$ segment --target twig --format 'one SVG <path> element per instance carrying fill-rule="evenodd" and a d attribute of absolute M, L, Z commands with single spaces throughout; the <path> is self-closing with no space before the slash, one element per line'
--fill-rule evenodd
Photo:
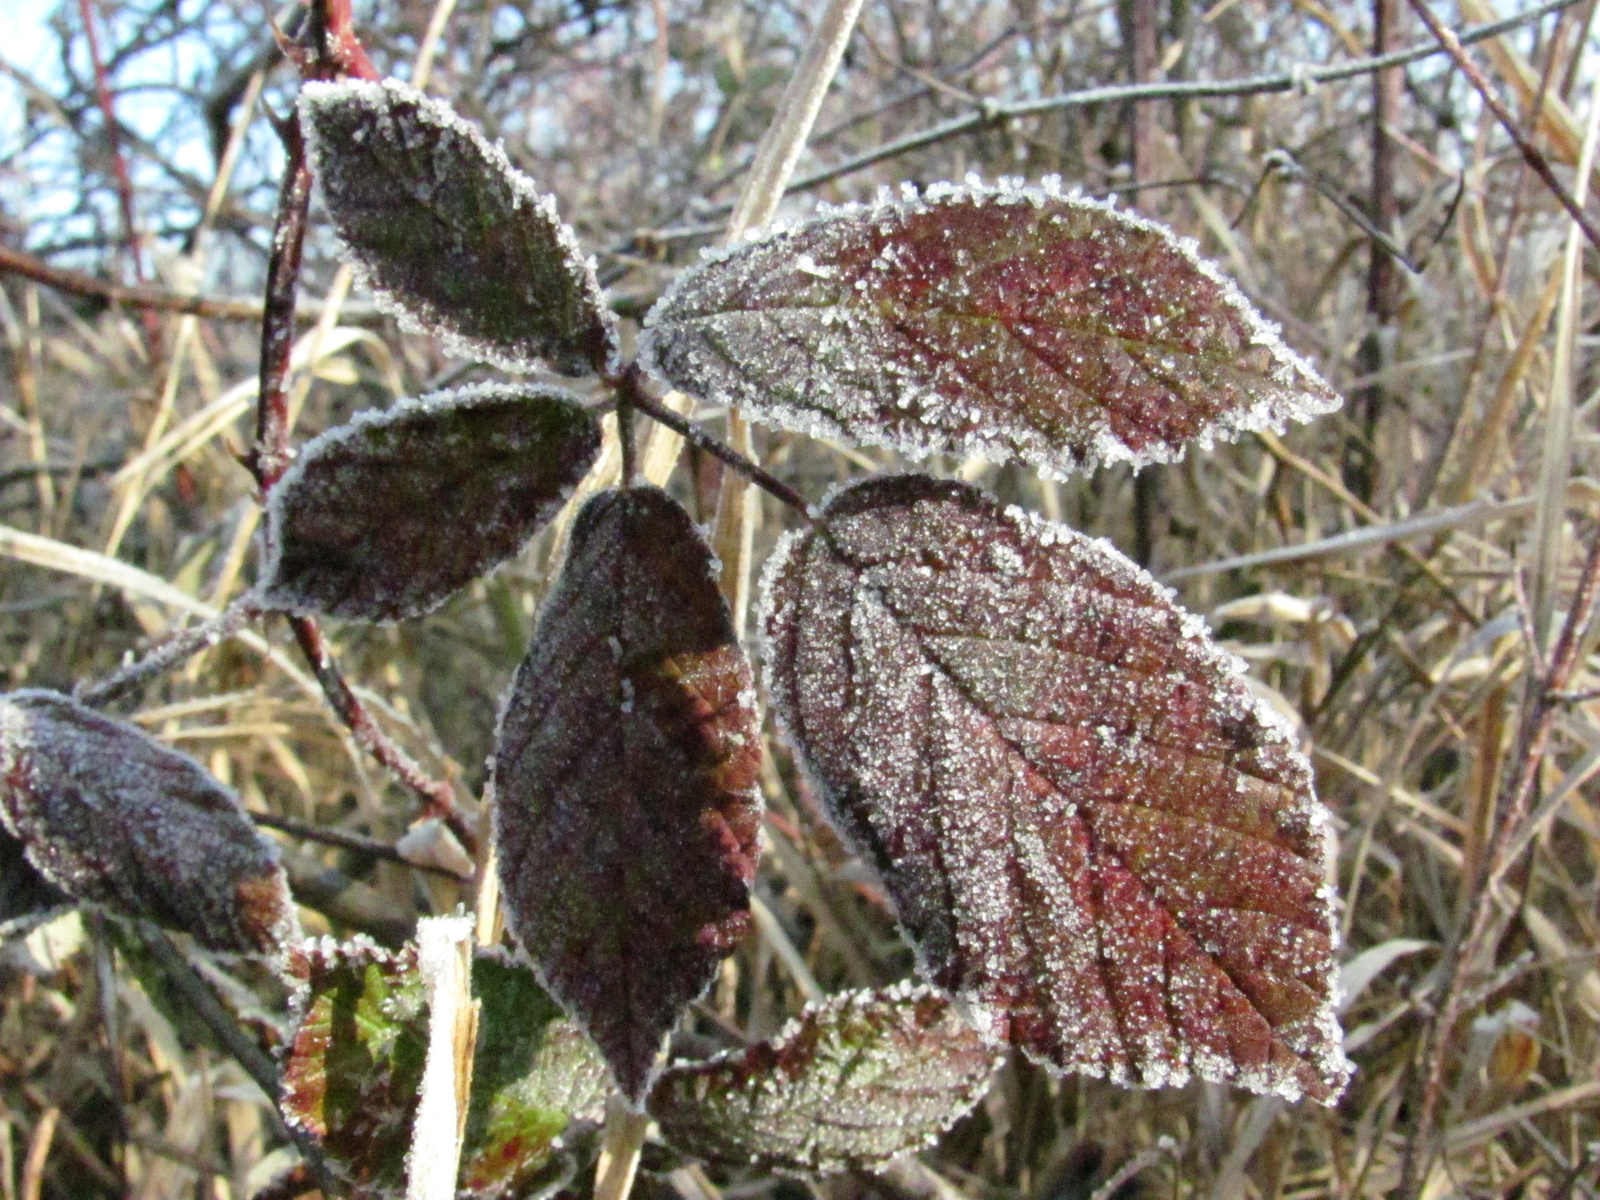
<path fill-rule="evenodd" d="M 124 236 L 135 280 L 142 281 L 144 274 L 135 214 L 133 184 L 121 146 L 113 99 L 89 0 L 79 0 L 78 6 L 91 61 L 97 101 L 104 122 L 124 230 Z"/>
<path fill-rule="evenodd" d="M 1090 1200 L 1110 1200 L 1126 1183 L 1163 1158 L 1174 1156 L 1176 1149 L 1176 1144 L 1171 1137 L 1163 1135 L 1154 1146 L 1149 1147 L 1130 1158 L 1091 1194 Z"/>
<path fill-rule="evenodd" d="M 301 822 L 274 814 L 252 811 L 249 815 L 254 823 L 301 838 L 358 852 L 415 869 L 433 873 L 458 881 L 459 876 L 445 868 L 414 862 L 406 858 L 391 844 L 374 838 Z"/>
<path fill-rule="evenodd" d="M 758 464 L 717 439 L 703 432 L 688 418 L 673 411 L 653 398 L 645 391 L 637 366 L 633 364 L 618 382 L 619 391 L 626 391 L 629 404 L 652 419 L 669 428 L 697 448 L 712 455 L 795 511 L 809 524 L 812 519 L 805 499 L 795 490 L 773 476 Z"/>
<path fill-rule="evenodd" d="M 232 1056 L 272 1102 L 270 1116 L 280 1135 L 293 1143 L 326 1195 L 335 1195 L 334 1184 L 315 1139 L 309 1134 L 291 1127 L 284 1121 L 277 1107 L 281 1094 L 281 1075 L 276 1063 L 240 1027 L 166 934 L 153 926 L 137 926 L 140 939 L 156 960 L 168 980 L 227 1053 Z"/>
<path fill-rule="evenodd" d="M 100 707 L 124 695 L 146 681 L 230 637 L 261 612 L 253 594 L 247 594 L 237 599 L 217 616 L 172 634 L 142 658 L 127 664 L 99 683 L 82 683 L 75 690 L 76 699 L 90 707 Z"/>
<path fill-rule="evenodd" d="M 332 706 L 358 743 L 398 780 L 422 800 L 425 814 L 443 820 L 469 854 L 474 853 L 478 842 L 475 832 L 469 828 L 457 806 L 453 789 L 443 781 L 433 779 L 396 743 L 381 729 L 344 679 L 334 660 L 328 643 L 318 624 L 309 617 L 290 616 L 289 621 L 296 640 Z"/>
<path fill-rule="evenodd" d="M 1587 218 L 1580 205 L 1556 177 L 1547 159 L 1529 139 L 1495 92 L 1487 77 L 1465 53 L 1463 39 L 1443 25 L 1427 6 L 1426 0 L 1408 0 L 1411 6 L 1469 81 L 1517 147 L 1524 160 L 1562 205 L 1593 246 L 1600 250 L 1600 232 Z"/>
<path fill-rule="evenodd" d="M 1446 51 L 1432 39 L 1400 51 L 1333 66 L 1300 65 L 1288 72 L 1216 81 L 1182 81 L 1097 87 L 1034 100 L 1007 102 L 986 101 L 982 110 L 918 131 L 790 182 L 785 194 L 808 190 L 881 162 L 950 138 L 1023 116 L 1084 106 L 1154 99 L 1222 98 L 1291 91 L 1317 84 L 1337 82 L 1424 59 Z M 1474 27 L 1458 36 L 1462 46 L 1490 38 L 1581 2 L 1577 0 L 1548 0 L 1544 3 L 1507 18 Z"/>
<path fill-rule="evenodd" d="M 183 295 L 148 286 L 124 286 L 80 272 L 54 267 L 20 250 L 0 245 L 0 272 L 20 275 L 64 292 L 100 299 L 109 304 L 184 314 L 213 319 L 255 321 L 262 317 L 262 306 L 254 301 Z"/>
<path fill-rule="evenodd" d="M 267 273 L 261 339 L 260 385 L 258 403 L 255 457 L 252 466 L 264 498 L 290 464 L 287 385 L 295 330 L 294 316 L 311 188 L 311 175 L 305 153 L 304 138 L 293 114 L 280 127 L 286 160 Z"/>

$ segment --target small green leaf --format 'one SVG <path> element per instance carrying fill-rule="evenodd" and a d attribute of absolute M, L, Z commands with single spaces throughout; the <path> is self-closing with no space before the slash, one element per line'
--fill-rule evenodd
<path fill-rule="evenodd" d="M 481 951 L 473 965 L 473 993 L 481 1006 L 460 1179 L 461 1190 L 482 1197 L 521 1196 L 537 1190 L 549 1173 L 563 1133 L 573 1119 L 598 1119 L 610 1084 L 604 1062 L 586 1036 L 570 1022 L 538 984 L 532 972 L 497 951 Z"/>
<path fill-rule="evenodd" d="M 873 1169 L 930 1143 L 981 1098 L 998 1063 L 995 1051 L 961 1020 L 942 991 L 902 984 L 887 990 L 846 993 L 810 1006 L 775 1038 L 707 1062 L 669 1066 L 655 1086 L 647 1104 L 667 1141 L 687 1154 L 732 1165 L 753 1164 L 790 1174 L 821 1175 L 850 1168 Z"/>
<path fill-rule="evenodd" d="M 406 1157 L 427 1048 L 427 1011 L 424 985 L 411 944 L 392 954 L 361 936 L 341 945 L 330 938 L 308 942 L 291 954 L 290 970 L 301 982 L 299 1023 L 285 1060 L 282 1108 L 286 1121 L 318 1138 L 333 1174 L 349 1186 L 352 1200 L 372 1200 L 404 1194 Z"/>

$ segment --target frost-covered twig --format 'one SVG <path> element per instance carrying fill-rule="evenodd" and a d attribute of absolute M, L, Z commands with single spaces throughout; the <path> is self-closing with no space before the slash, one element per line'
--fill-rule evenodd
<path fill-rule="evenodd" d="M 79 685 L 75 697 L 87 706 L 98 707 L 117 699 L 146 681 L 170 669 L 233 635 L 261 611 L 254 595 L 247 592 L 217 616 L 172 634 L 143 657 L 127 664 L 99 683 Z"/>

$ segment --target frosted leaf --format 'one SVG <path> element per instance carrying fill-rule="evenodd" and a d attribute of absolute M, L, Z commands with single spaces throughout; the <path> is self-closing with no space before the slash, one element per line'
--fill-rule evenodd
<path fill-rule="evenodd" d="M 27 860 L 22 843 L 0 827 L 0 944 L 25 935 L 47 920 L 63 912 L 73 904 L 72 899 L 44 878 Z"/>
<path fill-rule="evenodd" d="M 779 547 L 765 580 L 770 696 L 782 726 L 825 793 L 834 818 L 881 875 L 930 980 L 954 993 L 982 1032 L 1053 1066 L 1149 1087 L 1179 1085 L 1195 1075 L 1285 1097 L 1335 1100 L 1349 1072 L 1334 1014 L 1336 971 L 1327 814 L 1314 797 L 1312 774 L 1284 722 L 1247 690 L 1242 663 L 1211 643 L 1203 622 L 1110 545 L 997 503 L 969 486 L 908 476 L 869 480 L 840 492 L 814 526 Z"/>
<path fill-rule="evenodd" d="M 288 1122 L 318 1138 L 331 1169 L 356 1200 L 380 1200 L 405 1194 L 405 1161 L 426 1057 L 429 1011 L 414 945 L 392 953 L 359 936 L 342 944 L 331 938 L 307 941 L 291 954 L 291 970 L 300 982 L 294 1005 L 295 1033 L 285 1055 L 282 1109 Z M 562 1134 L 573 1119 L 595 1119 L 606 1089 L 605 1070 L 594 1048 L 541 989 L 531 972 L 494 951 L 480 951 L 472 964 L 472 992 L 480 1008 L 459 1185 L 463 1195 L 481 1198 L 526 1194 L 550 1166 Z"/>
<path fill-rule="evenodd" d="M 191 934 L 204 946 L 221 952 L 278 955 L 300 932 L 274 844 L 259 835 L 237 799 L 193 759 L 158 742 L 137 727 L 102 715 L 58 693 L 28 689 L 0 695 L 0 819 L 9 833 L 22 842 L 27 860 L 48 882 L 77 899 Z"/>
<path fill-rule="evenodd" d="M 1214 266 L 1198 258 L 1193 243 L 1146 219 L 1060 190 L 1053 178 L 1039 187 L 937 186 L 871 207 L 851 206 L 721 253 L 685 273 L 652 312 L 640 359 L 675 386 L 710 403 L 739 405 L 756 418 L 806 433 L 893 448 L 915 457 L 940 452 L 1022 461 L 1053 477 L 1121 460 L 1139 464 L 1177 460 L 1188 442 L 1234 437 L 1333 410 L 1340 399 Z"/>
<path fill-rule="evenodd" d="M 599 431 L 596 419 L 569 394 L 540 386 L 488 384 L 404 402 L 386 411 L 368 411 L 309 442 L 268 498 L 267 560 L 260 590 L 264 604 L 291 612 L 390 621 L 424 612 L 514 553 L 559 510 L 598 454 Z"/>
<path fill-rule="evenodd" d="M 300 983 L 292 1014 L 297 1028 L 285 1054 L 281 1109 L 287 1122 L 317 1138 L 331 1172 L 348 1187 L 353 1200 L 404 1196 L 406 1159 L 426 1056 L 428 1024 L 425 988 L 412 944 L 393 954 L 360 936 L 342 945 L 331 938 L 309 940 L 290 955 L 290 970 Z"/>
<path fill-rule="evenodd" d="M 848 992 L 810 1006 L 774 1038 L 706 1062 L 674 1065 L 664 1072 L 650 1095 L 649 1109 L 669 1144 L 694 1156 L 731 1165 L 750 1164 L 791 1174 L 820 1175 L 852 1168 L 872 1170 L 931 1143 L 981 1098 L 998 1063 L 995 1052 L 959 1018 L 946 996 L 930 988 L 901 985 L 886 991 Z"/>
<path fill-rule="evenodd" d="M 748 892 L 757 856 L 759 725 L 749 666 L 714 578 L 712 551 L 681 506 L 658 488 L 603 491 L 587 503 L 573 525 L 569 554 L 504 704 L 491 766 L 500 872 L 508 922 L 552 993 L 595 1039 L 623 1093 L 637 1102 L 648 1089 L 659 1047 L 687 1003 L 702 993 L 748 926 Z"/>
<path fill-rule="evenodd" d="M 473 992 L 481 1006 L 460 1179 L 461 1192 L 474 1197 L 518 1197 L 536 1194 L 548 1180 L 544 1176 L 560 1166 L 554 1160 L 564 1132 L 573 1120 L 598 1121 L 611 1084 L 603 1061 L 589 1039 L 567 1019 L 538 984 L 530 970 L 495 951 L 483 951 L 473 963 Z"/>
<path fill-rule="evenodd" d="M 313 169 L 342 244 L 367 285 L 415 331 L 439 333 L 459 356 L 483 359 L 509 370 L 528 370 L 543 363 L 572 376 L 606 370 L 615 354 L 614 326 L 592 266 L 559 216 L 554 202 L 451 107 L 396 81 L 309 82 L 302 87 L 300 107 Z"/>

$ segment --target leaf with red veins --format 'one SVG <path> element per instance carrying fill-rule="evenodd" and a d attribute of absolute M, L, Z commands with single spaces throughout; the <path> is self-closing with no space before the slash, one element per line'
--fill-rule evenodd
<path fill-rule="evenodd" d="M 615 325 L 596 277 L 593 262 L 583 254 L 570 228 L 561 222 L 554 200 L 511 164 L 504 151 L 444 104 L 394 80 L 305 83 L 301 91 L 300 110 L 314 172 L 346 256 L 381 303 L 395 313 L 407 329 L 439 336 L 457 356 L 483 359 L 512 372 L 547 366 L 571 376 L 604 372 L 616 353 Z"/>
<path fill-rule="evenodd" d="M 138 728 L 103 715 L 55 692 L 27 689 L 0 695 L 0 820 L 44 879 L 76 899 L 191 934 L 204 946 L 222 952 L 279 956 L 299 935 L 298 922 L 275 846 L 256 831 L 237 798 L 190 757 L 165 746 Z"/>
<path fill-rule="evenodd" d="M 1059 190 L 1057 180 L 1036 187 L 943 184 L 874 205 L 835 209 L 797 227 L 727 249 L 685 273 L 651 313 L 640 358 L 674 386 L 712 403 L 740 406 L 754 418 L 812 434 L 893 448 L 913 456 L 950 452 L 1021 461 L 1055 477 L 1108 462 L 1174 462 L 1189 441 L 1209 442 L 1308 418 L 1338 407 L 1339 397 L 1215 267 L 1199 258 L 1193 243 L 1148 220 Z"/>
<path fill-rule="evenodd" d="M 1333 1008 L 1336 973 L 1328 820 L 1289 728 L 1247 689 L 1241 662 L 1212 644 L 1201 619 L 1177 607 L 1168 591 L 1109 545 L 996 502 L 967 485 L 906 476 L 866 481 L 836 495 L 813 526 L 781 545 L 765 580 L 770 694 L 781 725 L 825 793 L 835 820 L 880 873 L 931 980 L 955 993 L 982 1031 L 1050 1065 L 1144 1086 L 1176 1085 L 1196 1076 L 1282 1096 L 1335 1100 L 1349 1073 Z"/>
<path fill-rule="evenodd" d="M 662 1041 L 686 1005 L 710 986 L 720 961 L 745 933 L 757 853 L 759 726 L 750 669 L 716 584 L 712 551 L 681 506 L 659 489 L 643 486 L 603 492 L 588 502 L 574 523 L 569 555 L 505 702 L 491 768 L 500 868 L 508 921 L 553 996 L 591 1034 L 623 1092 L 636 1102 L 647 1092 Z"/>
<path fill-rule="evenodd" d="M 427 612 L 460 588 L 512 556 L 561 509 L 598 454 L 600 437 L 597 419 L 566 391 L 528 384 L 489 384 L 430 395 L 383 410 L 370 410 L 310 441 L 268 497 L 266 561 L 259 590 L 264 605 L 304 615 L 323 614 L 365 620 L 394 620 Z"/>
<path fill-rule="evenodd" d="M 821 1175 L 848 1169 L 875 1170 L 932 1142 L 981 1099 L 999 1062 L 995 1053 L 955 1012 L 947 996 L 933 989 L 902 984 L 886 990 L 845 993 L 809 1006 L 776 1037 L 705 1062 L 676 1064 L 664 1071 L 650 1095 L 649 1109 L 671 1146 L 700 1158 L 733 1166 L 756 1165 L 788 1174 Z"/>

